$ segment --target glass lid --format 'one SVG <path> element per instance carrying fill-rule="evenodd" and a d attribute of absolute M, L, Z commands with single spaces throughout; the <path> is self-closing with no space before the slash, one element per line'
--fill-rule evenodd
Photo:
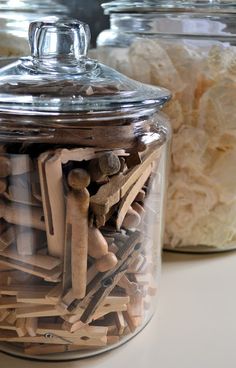
<path fill-rule="evenodd" d="M 62 14 L 65 12 L 67 12 L 67 8 L 61 4 L 53 0 L 42 0 L 38 1 L 20 0 L 0 0 L 0 12 L 5 11 L 9 12 L 11 11 L 24 12 L 28 13 L 33 12 L 49 14 L 55 14 L 59 13 Z"/>
<path fill-rule="evenodd" d="M 0 111 L 15 113 L 39 113 L 89 111 L 105 111 L 121 109 L 144 108 L 156 108 L 163 105 L 170 97 L 169 91 L 163 88 L 153 87 L 132 80 L 110 68 L 86 56 L 90 39 L 90 31 L 88 25 L 77 20 L 59 19 L 50 18 L 43 21 L 30 23 L 29 32 L 29 39 L 32 56 L 22 58 L 14 63 L 0 69 Z"/>
<path fill-rule="evenodd" d="M 191 11 L 201 12 L 201 11 L 213 13 L 215 12 L 226 13 L 232 13 L 236 12 L 236 1 L 230 0 L 148 0 L 138 1 L 118 0 L 102 4 L 102 6 L 105 10 L 105 14 L 115 13 L 122 12 L 150 12 L 173 11 L 182 11 L 186 12 Z"/>

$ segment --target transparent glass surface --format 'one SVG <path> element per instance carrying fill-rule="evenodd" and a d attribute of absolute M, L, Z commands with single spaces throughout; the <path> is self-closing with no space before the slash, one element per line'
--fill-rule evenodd
<path fill-rule="evenodd" d="M 0 293 L 0 350 L 14 355 L 41 360 L 65 360 L 94 355 L 119 346 L 133 337 L 148 323 L 155 309 L 159 291 L 166 185 L 170 131 L 167 117 L 158 110 L 171 97 L 166 89 L 143 86 L 86 57 L 89 34 L 88 26 L 78 21 L 34 22 L 30 28 L 32 58 L 24 58 L 0 70 Z M 11 103 L 5 108 L 7 94 Z M 42 101 L 47 101 L 47 108 L 43 107 Z M 49 69 L 45 73 L 45 65 L 50 65 Z"/>
<path fill-rule="evenodd" d="M 67 8 L 59 3 L 55 0 L 50 1 L 48 0 L 35 1 L 23 0 L 0 0 L 0 57 L 10 57 L 27 55 L 29 54 L 28 31 L 29 24 L 36 19 L 47 16 L 52 15 L 62 16 L 67 14 Z"/>
<path fill-rule="evenodd" d="M 173 97 L 164 110 L 170 118 L 173 130 L 173 137 L 167 208 L 165 240 L 165 248 L 198 252 L 227 250 L 236 248 L 236 225 L 235 220 L 236 198 L 236 182 L 234 166 L 236 155 L 236 134 L 235 107 L 236 89 L 235 80 L 236 51 L 235 9 L 235 5 L 231 1 L 232 12 L 227 14 L 227 3 L 221 3 L 221 12 L 214 14 L 210 6 L 203 15 L 197 11 L 197 7 L 192 11 L 183 11 L 170 10 L 167 5 L 179 2 L 167 2 L 165 11 L 156 6 L 154 11 L 143 13 L 120 13 L 117 5 L 117 13 L 111 14 L 111 29 L 104 32 L 98 38 L 98 58 L 127 75 L 139 81 L 168 88 L 172 91 Z"/>
<path fill-rule="evenodd" d="M 139 13 L 148 12 L 158 12 L 163 11 L 164 13 L 168 11 L 175 11 L 194 12 L 203 11 L 204 13 L 213 12 L 235 12 L 236 1 L 230 0 L 168 0 L 146 0 L 140 1 L 120 0 L 112 1 L 102 4 L 106 14 L 114 13 L 129 12 Z"/>

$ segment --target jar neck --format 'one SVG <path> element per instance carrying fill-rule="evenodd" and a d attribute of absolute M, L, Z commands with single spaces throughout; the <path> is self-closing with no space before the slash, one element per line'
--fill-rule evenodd
<path fill-rule="evenodd" d="M 179 35 L 180 37 L 187 36 L 185 37 L 191 36 L 213 38 L 231 38 L 236 36 L 236 28 L 235 26 L 236 14 L 211 14 L 195 13 L 187 12 L 189 13 L 179 12 L 160 13 L 154 12 L 156 13 L 146 13 L 142 14 L 136 13 L 115 13 L 110 15 L 111 26 L 111 30 L 115 32 L 144 35 L 150 35 L 171 36 L 175 37 Z"/>

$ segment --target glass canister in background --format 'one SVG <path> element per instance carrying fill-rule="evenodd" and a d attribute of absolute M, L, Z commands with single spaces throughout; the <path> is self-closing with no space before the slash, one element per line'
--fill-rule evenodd
<path fill-rule="evenodd" d="M 111 29 L 102 32 L 98 38 L 98 58 L 129 76 L 140 81 L 169 88 L 173 94 L 173 98 L 164 110 L 171 119 L 173 130 L 173 138 L 167 208 L 165 247 L 169 249 L 195 251 L 220 251 L 236 248 L 236 109 L 236 3 L 231 1 L 143 1 L 114 1 L 104 4 L 105 12 L 110 15 Z"/>
<path fill-rule="evenodd" d="M 10 57 L 28 55 L 30 51 L 28 41 L 28 29 L 30 22 L 41 17 L 52 15 L 58 15 L 62 16 L 67 14 L 67 8 L 59 3 L 55 0 L 43 0 L 39 1 L 19 0 L 0 0 L 0 57 Z"/>
<path fill-rule="evenodd" d="M 169 123 L 159 110 L 171 96 L 166 89 L 148 86 L 131 80 L 110 68 L 86 57 L 90 33 L 87 24 L 72 20 L 52 22 L 48 21 L 31 23 L 30 34 L 32 57 L 25 57 L 0 70 L 0 305 L 0 349 L 11 354 L 38 359 L 64 360 L 93 355 L 113 348 L 130 339 L 146 325 L 156 307 L 156 299 L 159 293 L 159 285 L 166 179 L 166 171 L 170 133 Z"/>

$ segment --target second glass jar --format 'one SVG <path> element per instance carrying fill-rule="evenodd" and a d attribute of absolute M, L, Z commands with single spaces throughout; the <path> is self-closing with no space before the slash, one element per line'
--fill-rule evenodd
<path fill-rule="evenodd" d="M 236 112 L 235 108 L 236 90 L 236 8 L 233 1 L 157 1 L 139 1 L 135 2 L 127 1 L 113 1 L 104 5 L 105 11 L 110 14 L 111 29 L 102 32 L 98 38 L 98 58 L 127 75 L 140 81 L 169 88 L 173 94 L 173 98 L 165 109 L 171 120 L 173 129 L 173 137 L 167 209 L 165 240 L 165 248 L 179 250 L 198 252 L 207 251 L 220 251 L 236 248 L 236 177 L 235 172 L 236 150 Z"/>

